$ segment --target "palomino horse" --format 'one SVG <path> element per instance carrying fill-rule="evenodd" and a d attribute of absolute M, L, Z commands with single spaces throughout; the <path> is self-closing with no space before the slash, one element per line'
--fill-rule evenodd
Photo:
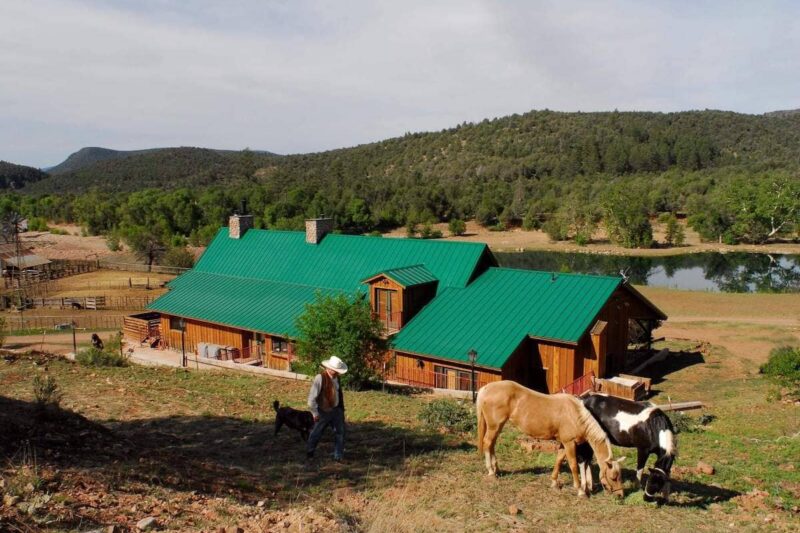
<path fill-rule="evenodd" d="M 598 394 L 592 394 L 583 399 L 583 403 L 607 434 L 614 445 L 625 447 L 636 448 L 638 452 L 637 469 L 637 477 L 644 491 L 644 501 L 653 501 L 660 492 L 664 500 L 668 500 L 670 489 L 670 473 L 677 451 L 677 439 L 672 425 L 665 413 L 649 402 L 640 402 Z M 593 451 L 580 444 L 578 451 L 579 472 L 589 480 L 589 489 L 592 485 L 590 465 Z M 646 483 L 642 484 L 642 476 L 649 454 L 655 454 L 657 458 L 647 477 Z M 558 460 L 563 461 L 564 451 L 560 451 Z"/>
<path fill-rule="evenodd" d="M 489 475 L 497 476 L 497 462 L 495 454 L 495 442 L 505 423 L 509 420 L 523 432 L 535 438 L 546 439 L 557 439 L 563 445 L 573 478 L 573 484 L 579 496 L 584 497 L 588 494 L 585 483 L 579 483 L 576 456 L 576 445 L 587 441 L 598 459 L 601 482 L 605 488 L 619 497 L 623 496 L 621 469 L 619 463 L 624 459 L 614 460 L 608 438 L 598 423 L 578 399 L 568 394 L 545 395 L 526 388 L 513 381 L 500 381 L 488 384 L 480 390 L 477 400 L 478 434 L 478 450 L 484 454 Z M 552 475 L 552 487 L 558 487 L 558 473 L 561 461 L 556 462 Z"/>

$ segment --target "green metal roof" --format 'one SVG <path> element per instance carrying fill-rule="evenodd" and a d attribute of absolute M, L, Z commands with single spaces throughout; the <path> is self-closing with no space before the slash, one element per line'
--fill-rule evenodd
<path fill-rule="evenodd" d="M 478 365 L 493 368 L 501 368 L 526 336 L 549 339 L 569 343 L 577 343 L 621 282 L 621 278 L 497 268 L 491 268 L 465 288 L 449 288 L 443 291 L 401 330 L 394 339 L 394 349 L 401 351 L 435 356 L 457 361 L 468 362 L 467 352 L 472 348 L 478 352 Z"/>
<path fill-rule="evenodd" d="M 383 275 L 390 278 L 404 287 L 409 287 L 439 281 L 425 266 L 420 264 L 411 266 L 384 270 L 368 278 L 373 278 L 379 275 Z"/>
<path fill-rule="evenodd" d="M 336 293 L 366 291 L 362 281 L 371 274 L 394 269 L 399 265 L 425 265 L 408 269 L 397 269 L 409 279 L 439 279 L 438 291 L 445 287 L 465 287 L 484 253 L 490 253 L 485 244 L 353 236 L 330 234 L 317 245 L 305 243 L 305 232 L 250 230 L 240 239 L 229 239 L 227 228 L 222 228 L 193 269 L 169 283 L 170 291 L 146 307 L 150 310 L 269 333 L 295 335 L 294 321 L 304 310 L 304 304 L 311 302 L 317 290 Z"/>
<path fill-rule="evenodd" d="M 337 293 L 341 291 L 292 284 L 189 271 L 171 282 L 169 291 L 148 306 L 149 310 L 237 327 L 252 331 L 258 331 L 280 335 L 296 336 L 295 317 L 302 313 L 306 304 L 314 301 L 316 292 Z"/>
<path fill-rule="evenodd" d="M 421 264 L 439 281 L 439 289 L 466 286 L 481 256 L 488 249 L 486 244 L 412 239 L 384 238 L 332 234 L 325 236 L 318 245 L 305 243 L 305 232 L 262 230 L 250 230 L 240 239 L 228 238 L 227 228 L 222 228 L 196 265 L 194 271 L 220 274 L 350 291 L 361 290 L 361 282 L 368 276 L 389 269 Z"/>

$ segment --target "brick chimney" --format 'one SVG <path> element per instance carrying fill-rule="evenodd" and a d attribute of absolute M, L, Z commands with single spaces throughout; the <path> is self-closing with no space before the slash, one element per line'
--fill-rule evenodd
<path fill-rule="evenodd" d="M 240 239 L 247 231 L 253 227 L 254 223 L 254 217 L 251 215 L 244 215 L 234 214 L 229 219 L 229 237 L 235 239 Z"/>
<path fill-rule="evenodd" d="M 309 219 L 305 221 L 306 235 L 306 242 L 310 244 L 317 244 L 329 233 L 333 230 L 333 218 L 317 218 L 315 219 Z"/>

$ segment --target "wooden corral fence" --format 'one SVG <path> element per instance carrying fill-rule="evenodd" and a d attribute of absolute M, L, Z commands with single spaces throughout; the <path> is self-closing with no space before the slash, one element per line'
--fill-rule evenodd
<path fill-rule="evenodd" d="M 124 315 L 101 315 L 89 314 L 91 315 L 73 316 L 6 316 L 6 330 L 12 332 L 20 330 L 35 329 L 46 329 L 67 331 L 71 329 L 71 325 L 74 321 L 76 328 L 93 330 L 108 329 L 122 330 Z"/>
<path fill-rule="evenodd" d="M 188 268 L 174 267 L 158 265 L 153 265 L 150 267 L 147 265 L 136 263 L 120 263 L 103 260 L 99 260 L 98 263 L 99 267 L 103 269 L 128 271 L 133 272 L 147 272 L 179 275 L 189 270 Z"/>
<path fill-rule="evenodd" d="M 32 297 L 26 298 L 26 308 L 31 309 L 39 308 L 58 309 L 93 310 L 139 310 L 144 308 L 157 298 L 156 296 L 131 297 L 127 296 L 101 296 L 60 297 L 54 298 Z M 7 308 L 14 305 L 13 298 L 4 297 L 0 302 Z"/>
<path fill-rule="evenodd" d="M 137 315 L 125 316 L 123 319 L 123 333 L 126 338 L 140 342 L 147 342 L 148 339 L 153 339 L 153 342 L 160 341 L 161 336 L 160 327 L 160 313 L 142 313 Z"/>
<path fill-rule="evenodd" d="M 42 265 L 28 271 L 18 272 L 14 272 L 13 275 L 7 275 L 3 276 L 4 289 L 17 289 L 21 286 L 26 288 L 49 281 L 85 273 L 97 271 L 100 268 L 98 260 L 77 260 L 55 259 L 48 264 Z"/>

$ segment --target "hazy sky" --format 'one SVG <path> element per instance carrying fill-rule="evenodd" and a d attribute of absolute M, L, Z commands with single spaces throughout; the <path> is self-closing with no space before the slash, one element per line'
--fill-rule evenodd
<path fill-rule="evenodd" d="M 36 166 L 52 166 L 83 145 L 130 149 L 164 146 L 198 146 L 233 149 L 248 147 L 284 153 L 307 152 L 354 145 L 423 130 L 437 130 L 470 121 L 545 108 L 570 111 L 724 109 L 750 113 L 800 107 L 800 2 L 736 1 L 528 1 L 418 0 L 356 2 L 139 0 L 122 1 L 62 0 L 0 0 L 0 159 Z"/>

